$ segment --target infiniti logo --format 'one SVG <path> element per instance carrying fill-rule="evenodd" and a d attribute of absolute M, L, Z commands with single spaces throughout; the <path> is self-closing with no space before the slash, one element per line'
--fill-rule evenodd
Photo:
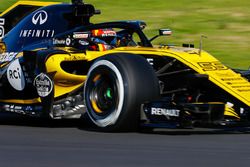
<path fill-rule="evenodd" d="M 41 10 L 37 12 L 33 15 L 32 19 L 32 23 L 36 25 L 39 24 L 40 25 L 44 24 L 47 20 L 48 19 L 48 15 L 46 11 L 42 10 Z"/>

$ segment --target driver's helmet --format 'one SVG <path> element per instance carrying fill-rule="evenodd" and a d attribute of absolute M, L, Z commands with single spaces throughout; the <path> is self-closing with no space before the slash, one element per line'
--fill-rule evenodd
<path fill-rule="evenodd" d="M 92 49 L 94 50 L 103 51 L 113 49 L 115 47 L 116 47 L 117 34 L 116 33 L 113 29 L 99 29 L 95 30 L 92 30 L 91 35 L 91 41 L 95 44 Z"/>

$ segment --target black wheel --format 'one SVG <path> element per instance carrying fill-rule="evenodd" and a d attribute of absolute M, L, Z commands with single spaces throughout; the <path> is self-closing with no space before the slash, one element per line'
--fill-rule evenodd
<path fill-rule="evenodd" d="M 158 80 L 153 69 L 146 60 L 146 59 L 140 56 L 131 54 L 121 53 L 123 54 L 114 54 L 105 56 L 97 60 L 91 67 L 88 73 L 88 78 L 85 84 L 85 88 L 84 93 L 88 116 L 95 125 L 102 130 L 107 131 L 127 131 L 136 130 L 139 124 L 141 104 L 146 101 L 154 100 L 160 96 L 160 93 Z"/>

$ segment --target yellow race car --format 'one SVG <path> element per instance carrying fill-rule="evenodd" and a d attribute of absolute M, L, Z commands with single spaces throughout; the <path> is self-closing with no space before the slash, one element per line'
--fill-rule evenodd
<path fill-rule="evenodd" d="M 159 36 L 166 36 L 171 34 L 170 29 L 160 29 L 159 34 L 150 39 L 142 32 L 146 25 L 143 21 L 126 21 L 108 22 L 95 24 L 90 21 L 91 17 L 101 12 L 92 5 L 84 3 L 79 0 L 75 0 L 71 3 L 19 1 L 0 14 L 0 106 L 2 112 L 12 112 L 34 117 L 43 117 L 55 119 L 78 118 L 85 117 L 95 125 L 99 130 L 109 131 L 135 130 L 141 127 L 185 128 L 206 127 L 216 127 L 216 128 L 249 126 L 250 116 L 250 72 L 230 69 L 200 47 L 196 49 L 192 44 L 186 44 L 181 47 L 173 46 L 153 46 L 151 42 Z"/>

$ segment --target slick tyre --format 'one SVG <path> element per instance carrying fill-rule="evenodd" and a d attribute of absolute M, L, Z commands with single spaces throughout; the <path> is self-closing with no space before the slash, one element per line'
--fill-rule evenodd
<path fill-rule="evenodd" d="M 95 61 L 89 70 L 87 79 L 85 83 L 84 97 L 87 109 L 87 115 L 97 128 L 103 131 L 133 131 L 138 130 L 140 118 L 140 112 L 141 104 L 147 101 L 158 99 L 160 93 L 158 80 L 152 67 L 146 60 L 146 59 L 141 56 L 123 53 L 121 54 L 113 54 L 107 55 Z"/>

